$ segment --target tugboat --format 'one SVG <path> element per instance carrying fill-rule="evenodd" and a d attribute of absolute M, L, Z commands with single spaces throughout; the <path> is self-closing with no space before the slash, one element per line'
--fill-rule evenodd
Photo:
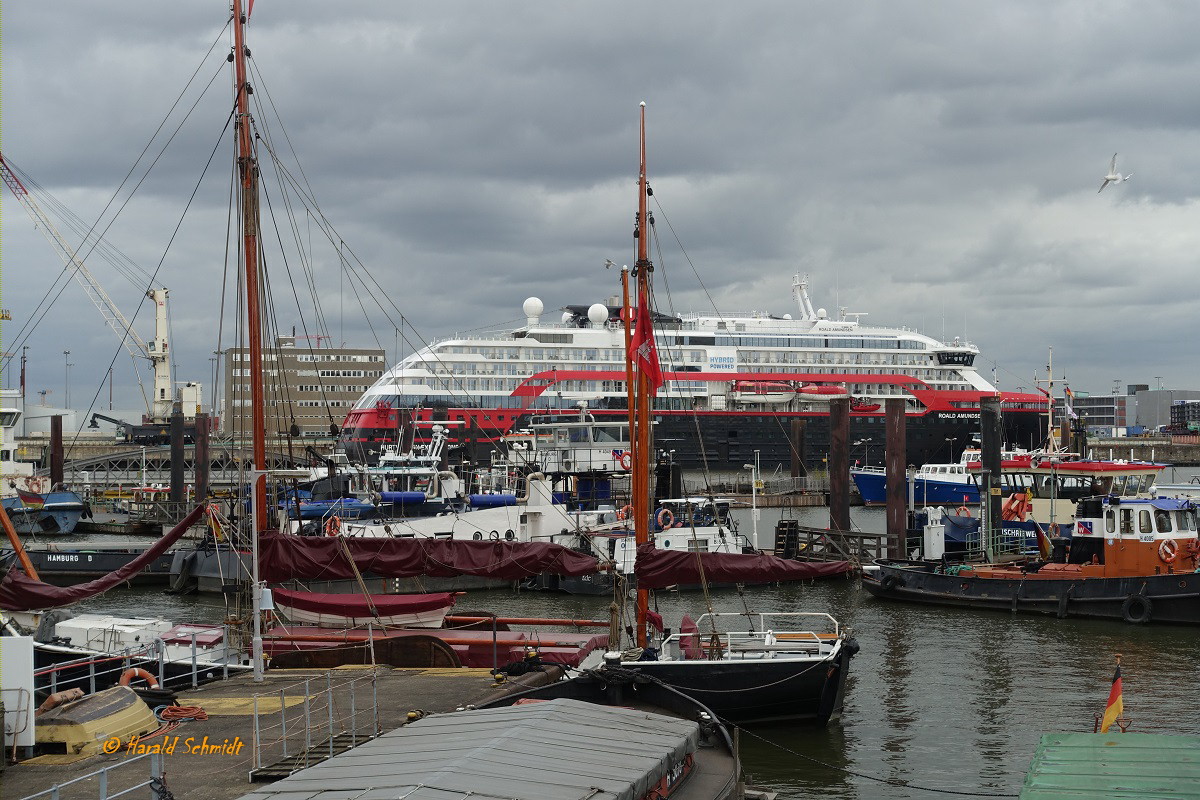
<path fill-rule="evenodd" d="M 1034 558 L 1015 556 L 1011 563 L 1000 563 L 999 552 L 1011 538 L 1002 530 L 976 540 L 978 549 L 993 556 L 988 563 L 953 563 L 944 556 L 939 560 L 879 560 L 863 574 L 863 587 L 876 597 L 935 604 L 1054 614 L 1058 616 L 1121 619 L 1134 624 L 1154 622 L 1200 625 L 1200 548 L 1196 505 L 1187 499 L 1098 496 L 1079 500 L 1068 536 L 1049 538 L 1039 533 L 1041 555 Z"/>

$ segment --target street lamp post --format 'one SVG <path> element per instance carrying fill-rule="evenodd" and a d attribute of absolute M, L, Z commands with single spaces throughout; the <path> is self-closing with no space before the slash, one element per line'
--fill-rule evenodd
<path fill-rule="evenodd" d="M 69 371 L 71 365 L 69 361 L 70 350 L 63 350 L 64 360 L 64 377 L 65 390 L 64 397 L 64 404 L 66 408 L 70 409 L 70 394 Z"/>
<path fill-rule="evenodd" d="M 751 472 L 752 498 L 752 542 L 755 549 L 759 549 L 758 527 L 759 513 L 757 506 L 757 491 L 760 480 L 760 450 L 754 450 L 754 464 L 743 464 L 743 468 Z"/>

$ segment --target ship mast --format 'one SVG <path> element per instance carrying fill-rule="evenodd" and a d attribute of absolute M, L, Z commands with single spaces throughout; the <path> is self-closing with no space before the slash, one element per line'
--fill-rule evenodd
<path fill-rule="evenodd" d="M 651 435 L 652 422 L 651 409 L 651 395 L 654 388 L 645 368 L 639 368 L 636 375 L 635 405 L 631 415 L 631 443 L 634 451 L 632 461 L 632 487 L 635 527 L 635 543 L 639 546 L 650 542 L 650 517 L 652 504 L 650 495 Z M 649 221 L 647 203 L 649 191 L 647 181 L 645 127 L 645 103 L 642 101 L 640 115 L 638 199 L 638 212 L 635 231 L 637 238 L 637 259 L 633 271 L 637 287 L 638 315 L 639 325 L 651 325 L 650 280 L 653 268 L 648 256 Z M 636 624 L 637 647 L 647 646 L 646 622 L 648 609 L 648 593 L 640 588 L 637 593 Z M 627 345 L 627 374 L 633 378 L 634 354 Z M 646 337 L 653 348 L 653 330 L 638 331 L 639 338 Z M 626 312 L 626 326 L 632 315 Z M 626 293 L 626 306 L 628 310 L 628 297 Z"/>
<path fill-rule="evenodd" d="M 252 145 L 249 95 L 252 90 L 247 80 L 245 34 L 246 17 L 242 12 L 242 0 L 232 0 L 236 107 L 235 129 L 238 145 L 238 167 L 241 206 L 242 254 L 245 273 L 246 313 L 246 338 L 248 343 L 250 367 L 252 437 L 252 514 L 251 518 L 252 564 L 252 660 L 254 681 L 263 681 L 262 596 L 258 558 L 258 534 L 267 523 L 266 502 L 265 401 L 263 380 L 262 323 L 259 287 L 258 238 L 259 212 L 258 185 L 259 172 Z"/>
<path fill-rule="evenodd" d="M 232 0 L 233 17 L 236 112 L 235 126 L 238 148 L 237 162 L 240 182 L 242 241 L 246 299 L 246 339 L 248 344 L 251 397 L 253 482 L 253 533 L 257 534 L 267 522 L 266 504 L 265 401 L 263 373 L 262 334 L 258 254 L 259 201 L 258 196 L 258 166 L 253 152 L 249 95 L 252 91 L 247 80 L 245 34 L 246 17 L 242 10 L 242 0 Z"/>

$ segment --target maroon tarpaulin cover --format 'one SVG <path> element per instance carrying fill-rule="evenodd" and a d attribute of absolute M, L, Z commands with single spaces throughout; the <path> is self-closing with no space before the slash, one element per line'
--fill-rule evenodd
<path fill-rule="evenodd" d="M 204 506 L 200 505 L 141 555 L 114 572 L 88 582 L 66 587 L 54 586 L 31 578 L 15 562 L 0 582 L 0 609 L 13 611 L 40 610 L 60 607 L 97 595 L 130 579 L 156 559 L 178 540 L 203 514 Z"/>
<path fill-rule="evenodd" d="M 438 593 L 405 595 L 383 594 L 370 594 L 369 599 L 362 594 L 336 593 L 317 593 L 279 589 L 272 589 L 272 595 L 277 604 L 316 613 L 335 614 L 350 617 L 373 617 L 377 611 L 379 616 L 389 616 L 439 610 L 454 605 L 454 593 Z"/>
<path fill-rule="evenodd" d="M 469 575 L 513 580 L 544 573 L 572 576 L 591 574 L 598 571 L 598 559 L 555 544 L 543 542 L 534 543 L 416 538 L 307 537 L 290 534 L 272 533 L 260 536 L 260 574 L 263 580 L 277 583 L 291 580 L 350 579 L 356 577 L 342 546 L 348 549 L 359 572 L 397 578 L 418 576 L 445 577 Z"/>
<path fill-rule="evenodd" d="M 813 563 L 788 560 L 769 555 L 702 553 L 658 549 L 649 543 L 638 545 L 635 568 L 638 588 L 657 589 L 679 584 L 700 584 L 701 580 L 698 559 L 703 561 L 704 577 L 709 583 L 761 583 L 819 578 L 846 573 L 853 569 L 849 561 Z"/>

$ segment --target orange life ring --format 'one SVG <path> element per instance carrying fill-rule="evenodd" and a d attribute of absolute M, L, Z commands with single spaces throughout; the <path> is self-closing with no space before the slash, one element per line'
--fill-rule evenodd
<path fill-rule="evenodd" d="M 1158 548 L 1158 556 L 1164 563 L 1169 564 L 1173 563 L 1177 557 L 1179 548 L 1177 543 L 1172 539 L 1165 539 L 1160 544 Z"/>
<path fill-rule="evenodd" d="M 627 504 L 617 511 L 617 519 L 620 521 L 624 521 L 632 517 L 634 510 L 631 504 Z"/>
<path fill-rule="evenodd" d="M 337 515 L 333 515 L 325 522 L 324 531 L 327 536 L 337 536 L 340 534 L 341 526 L 341 520 Z"/>
<path fill-rule="evenodd" d="M 631 459 L 631 454 L 627 451 L 621 454 L 617 460 L 623 470 L 630 471 L 632 462 Z"/>
<path fill-rule="evenodd" d="M 956 515 L 961 516 L 971 517 L 971 511 L 967 506 L 963 505 L 964 506 L 959 506 L 956 510 Z"/>
<path fill-rule="evenodd" d="M 657 513 L 656 520 L 661 529 L 666 529 L 672 527 L 675 521 L 675 517 L 673 513 L 670 509 L 663 507 Z"/>
<path fill-rule="evenodd" d="M 1190 555 L 1194 556 L 1200 552 L 1200 539 L 1194 538 L 1184 541 L 1184 548 Z"/>
<path fill-rule="evenodd" d="M 136 678 L 140 678 L 145 681 L 150 689 L 154 689 L 158 688 L 158 683 L 153 674 L 146 670 L 141 668 L 129 668 L 122 673 L 119 679 L 119 685 L 128 686 Z"/>

